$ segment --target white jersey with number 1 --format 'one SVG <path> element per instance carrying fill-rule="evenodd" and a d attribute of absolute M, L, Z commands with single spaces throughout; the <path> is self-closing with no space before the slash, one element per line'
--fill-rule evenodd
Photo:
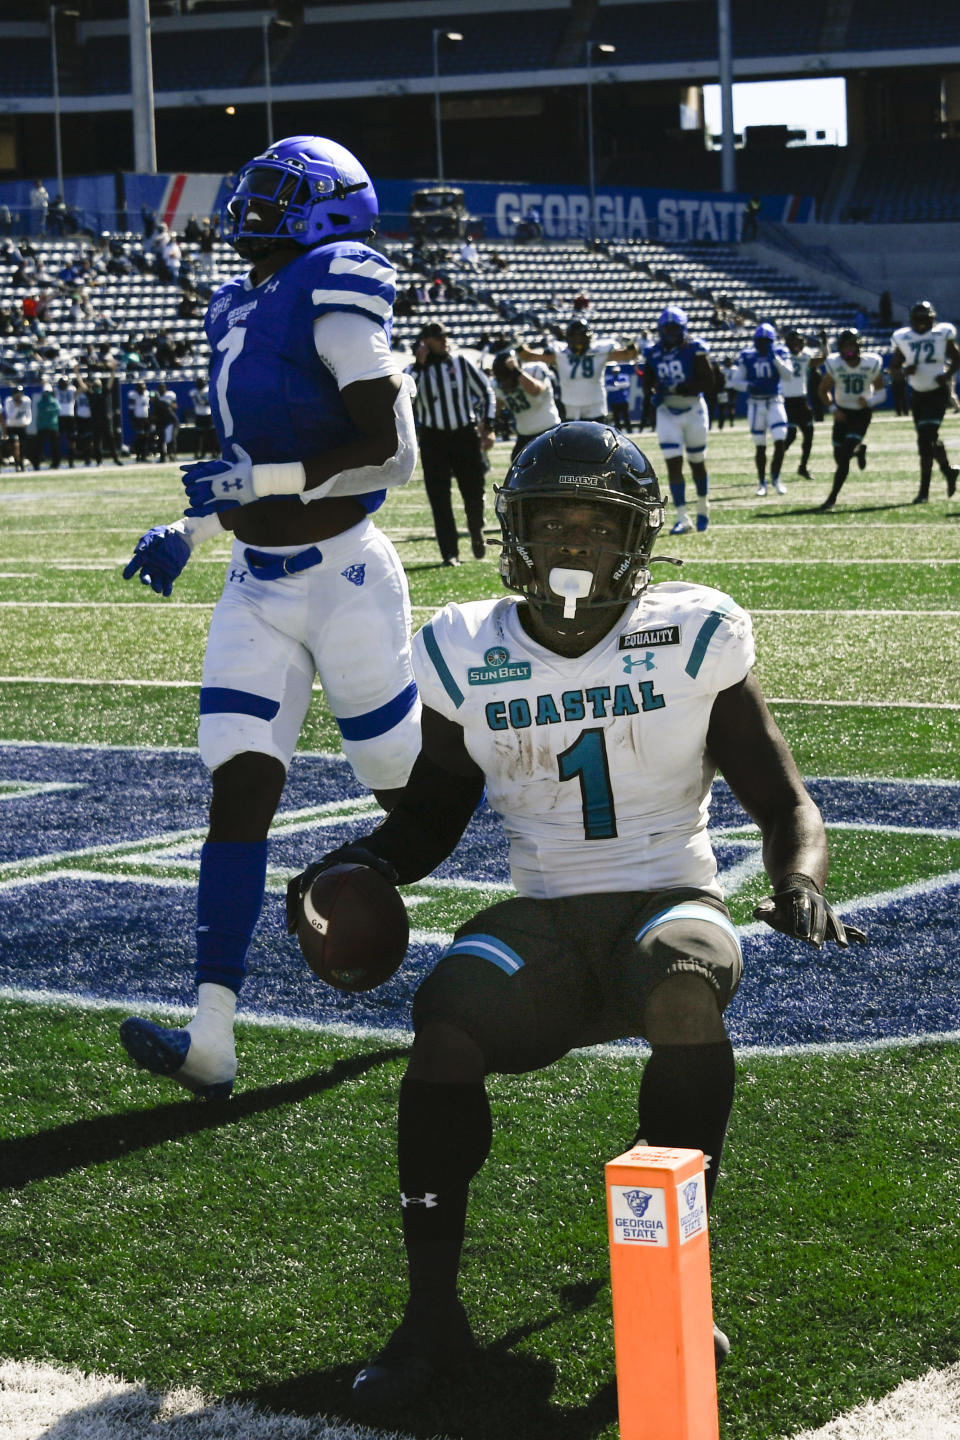
<path fill-rule="evenodd" d="M 502 817 L 509 840 L 512 882 L 521 895 L 544 898 L 573 894 L 652 890 L 688 884 L 721 896 L 715 857 L 706 827 L 715 768 L 706 752 L 706 737 L 715 695 L 745 678 L 755 659 L 750 617 L 729 597 L 715 589 L 683 583 L 651 585 L 592 650 L 577 659 L 564 659 L 530 639 L 519 622 L 517 597 L 448 605 L 414 637 L 414 665 L 422 701 L 463 729 L 466 749 L 485 774 L 489 804 Z"/>

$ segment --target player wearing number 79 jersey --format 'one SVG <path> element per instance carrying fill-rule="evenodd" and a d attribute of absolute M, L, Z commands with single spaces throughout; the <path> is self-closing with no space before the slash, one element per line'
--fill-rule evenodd
<path fill-rule="evenodd" d="M 382 505 L 388 488 L 406 483 L 414 469 L 416 446 L 410 390 L 389 344 L 396 276 L 391 263 L 367 244 L 378 218 L 377 198 L 369 176 L 349 150 L 321 137 L 296 136 L 279 142 L 244 166 L 221 214 L 221 233 L 253 267 L 216 290 L 204 322 L 211 349 L 211 405 L 223 459 L 183 467 L 188 504 L 183 521 L 147 532 L 125 572 L 167 595 L 198 541 L 229 529 L 235 537 L 222 594 L 212 614 L 200 692 L 199 750 L 213 777 L 209 832 L 201 853 L 197 909 L 197 1016 L 183 1029 L 168 1029 L 136 1017 L 123 1023 L 121 1039 L 135 1062 L 208 1098 L 229 1095 L 236 1069 L 233 1035 L 234 1011 L 265 889 L 267 837 L 311 698 L 314 679 L 319 678 L 356 778 L 388 809 L 405 782 L 420 745 L 419 705 L 411 658 L 409 596 L 399 555 L 369 517 Z"/>

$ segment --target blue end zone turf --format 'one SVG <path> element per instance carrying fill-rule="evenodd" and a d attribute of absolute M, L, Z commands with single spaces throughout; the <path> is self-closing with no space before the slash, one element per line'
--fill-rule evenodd
<path fill-rule="evenodd" d="M 192 974 L 196 863 L 206 819 L 209 779 L 194 752 L 0 746 L 0 988 L 42 990 L 104 999 L 137 1008 L 156 1003 L 193 1004 Z M 960 1029 L 960 979 L 956 967 L 959 883 L 954 877 L 875 904 L 866 896 L 855 912 L 869 934 L 869 946 L 813 951 L 757 925 L 744 932 L 745 979 L 726 1016 L 734 1044 L 770 1047 L 839 1041 L 867 1041 Z M 344 1022 L 370 1027 L 408 1028 L 412 993 L 440 954 L 441 945 L 414 932 L 407 962 L 391 981 L 370 994 L 351 996 L 320 985 L 304 965 L 295 941 L 284 933 L 282 896 L 269 892 L 250 952 L 242 1010 L 321 1023 Z M 829 823 L 920 826 L 960 834 L 957 819 L 958 786 L 918 782 L 813 781 L 809 786 Z M 316 757 L 296 758 L 280 815 L 362 796 L 344 762 Z M 451 879 L 507 883 L 499 822 L 485 806 L 474 818 L 456 854 L 436 874 Z M 337 823 L 303 829 L 270 841 L 270 869 L 288 874 L 369 824 L 370 817 L 347 816 Z M 723 783 L 714 787 L 713 823 L 717 830 L 745 825 L 746 818 Z M 749 839 L 719 837 L 716 845 L 722 871 L 729 871 L 757 849 Z M 157 880 L 124 874 L 131 864 L 114 847 L 136 843 L 136 861 L 156 867 Z M 77 872 L 99 863 L 101 874 Z M 50 859 L 33 879 L 40 856 Z"/>

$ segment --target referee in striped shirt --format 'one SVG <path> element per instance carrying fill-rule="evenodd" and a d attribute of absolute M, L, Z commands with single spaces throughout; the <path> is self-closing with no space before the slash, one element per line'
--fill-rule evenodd
<path fill-rule="evenodd" d="M 455 477 L 462 498 L 474 556 L 480 560 L 485 555 L 484 527 L 485 474 L 484 451 L 492 446 L 496 401 L 491 385 L 481 370 L 464 356 L 451 353 L 445 328 L 439 322 L 430 322 L 421 329 L 414 362 L 407 370 L 417 385 L 415 411 L 424 481 L 444 566 L 459 565 L 458 533 L 452 505 L 451 479 Z"/>

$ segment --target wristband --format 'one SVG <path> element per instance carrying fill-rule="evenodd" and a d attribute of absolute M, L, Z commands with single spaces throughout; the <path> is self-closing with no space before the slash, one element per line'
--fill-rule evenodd
<path fill-rule="evenodd" d="M 290 462 L 275 462 L 256 464 L 252 466 L 252 482 L 255 495 L 259 498 L 275 495 L 301 494 L 304 490 L 306 478 L 304 465 L 298 461 Z"/>
<path fill-rule="evenodd" d="M 192 550 L 197 545 L 224 534 L 218 513 L 211 513 L 210 515 L 194 517 L 183 517 L 166 528 L 180 533 Z"/>
<path fill-rule="evenodd" d="M 814 891 L 818 894 L 822 893 L 821 889 L 810 876 L 801 872 L 792 872 L 783 877 L 775 889 L 776 894 L 792 889 L 809 889 Z"/>

